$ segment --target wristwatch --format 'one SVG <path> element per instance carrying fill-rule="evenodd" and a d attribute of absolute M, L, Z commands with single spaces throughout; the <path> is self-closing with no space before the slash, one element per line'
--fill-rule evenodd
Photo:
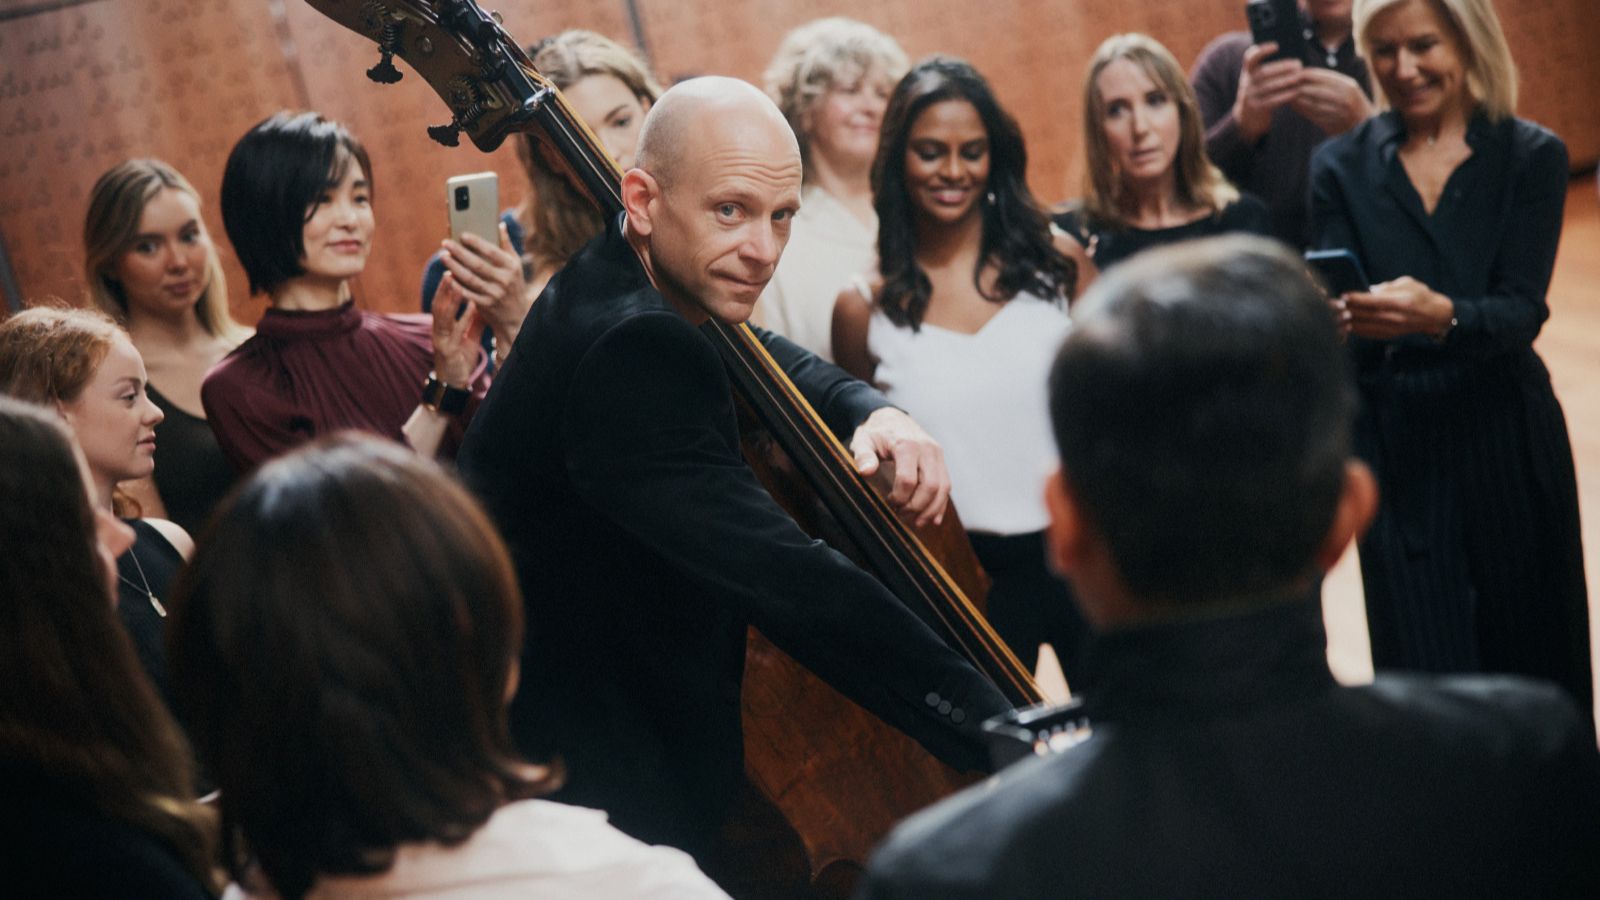
<path fill-rule="evenodd" d="M 452 415 L 458 414 L 464 409 L 471 394 L 469 390 L 448 385 L 439 379 L 434 371 L 430 371 L 422 390 L 421 404 L 427 408 L 436 412 Z"/>

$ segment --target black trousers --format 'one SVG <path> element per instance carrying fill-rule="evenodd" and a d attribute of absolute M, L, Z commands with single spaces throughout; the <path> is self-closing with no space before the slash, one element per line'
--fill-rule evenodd
<path fill-rule="evenodd" d="M 1540 359 L 1531 352 L 1467 371 L 1391 370 L 1362 380 L 1363 412 L 1357 424 L 1357 450 L 1376 471 L 1381 493 L 1379 515 L 1359 547 L 1375 668 L 1444 672 L 1502 672 L 1540 677 L 1560 683 L 1592 717 L 1587 598 L 1574 466 L 1564 417 Z"/>
<path fill-rule="evenodd" d="M 1043 531 L 1008 536 L 969 531 L 970 542 L 993 582 L 987 598 L 988 618 L 998 634 L 1031 672 L 1036 668 L 1040 643 L 1051 643 L 1067 679 L 1075 691 L 1081 687 L 1082 649 L 1089 631 L 1067 583 L 1049 570 L 1046 560 L 1046 547 Z"/>

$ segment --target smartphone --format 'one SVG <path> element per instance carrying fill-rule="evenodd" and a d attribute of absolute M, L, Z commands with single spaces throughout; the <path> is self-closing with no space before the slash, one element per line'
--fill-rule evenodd
<path fill-rule="evenodd" d="M 447 196 L 451 237 L 459 243 L 464 234 L 472 233 L 497 247 L 499 243 L 498 228 L 499 217 L 498 176 L 493 171 L 451 177 L 447 181 Z"/>
<path fill-rule="evenodd" d="M 1284 59 L 1304 60 L 1306 53 L 1306 41 L 1297 0 L 1248 0 L 1245 9 L 1254 44 L 1276 42 L 1279 48 L 1269 57 L 1269 61 Z"/>
<path fill-rule="evenodd" d="M 1330 297 L 1337 297 L 1350 292 L 1367 292 L 1370 288 L 1370 284 L 1358 258 L 1348 249 L 1337 249 L 1306 251 L 1305 255 L 1306 262 L 1324 286 Z"/>

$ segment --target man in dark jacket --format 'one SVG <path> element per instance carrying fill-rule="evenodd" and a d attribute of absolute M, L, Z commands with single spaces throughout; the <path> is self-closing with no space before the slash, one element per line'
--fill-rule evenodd
<path fill-rule="evenodd" d="M 873 858 L 865 898 L 1161 897 L 1600 896 L 1600 754 L 1575 708 L 1555 685 L 1514 677 L 1379 676 L 1370 686 L 1340 687 L 1330 675 L 1315 583 L 1374 514 L 1375 488 L 1371 473 L 1351 455 L 1352 386 L 1329 306 L 1292 255 L 1260 238 L 1225 238 L 1151 253 L 1100 280 L 1074 311 L 1075 325 L 1051 374 L 1051 406 L 1063 467 L 1047 490 L 1052 554 L 1096 631 L 1083 692 L 1092 734 L 1084 743 L 1053 757 L 1031 759 L 904 822 Z"/>
<path fill-rule="evenodd" d="M 675 87 L 653 105 L 640 138 L 639 165 L 622 180 L 625 212 L 557 274 L 534 306 L 465 440 L 459 467 L 485 501 L 512 549 L 528 611 L 527 640 L 510 725 L 524 751 L 565 763 L 566 786 L 555 798 L 606 810 L 617 827 L 649 842 L 676 845 L 705 859 L 743 778 L 740 686 L 748 624 L 844 693 L 960 769 L 986 767 L 977 725 L 1009 706 L 999 692 L 871 577 L 801 530 L 764 490 L 741 456 L 729 375 L 701 324 L 744 322 L 778 262 L 799 197 L 801 163 L 793 135 L 778 110 L 759 91 L 733 79 L 696 79 Z M 924 521 L 942 515 L 949 482 L 936 444 L 876 391 L 777 336 L 763 342 L 837 435 L 846 436 L 864 473 L 892 459 L 896 483 L 890 498 Z"/>

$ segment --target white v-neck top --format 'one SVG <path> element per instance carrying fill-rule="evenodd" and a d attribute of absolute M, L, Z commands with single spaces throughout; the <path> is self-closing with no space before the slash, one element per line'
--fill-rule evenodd
<path fill-rule="evenodd" d="M 1047 378 L 1053 359 L 1070 326 L 1066 305 L 1023 293 L 1005 304 L 977 333 L 967 334 L 924 323 L 917 332 L 893 325 L 880 310 L 873 310 L 868 331 L 868 350 L 877 363 L 875 381 L 893 403 L 908 412 L 941 444 L 952 481 L 952 498 L 967 529 L 998 534 L 1020 534 L 1043 530 L 1049 520 L 1043 497 L 1046 480 L 1058 464 L 1048 413 Z"/>

